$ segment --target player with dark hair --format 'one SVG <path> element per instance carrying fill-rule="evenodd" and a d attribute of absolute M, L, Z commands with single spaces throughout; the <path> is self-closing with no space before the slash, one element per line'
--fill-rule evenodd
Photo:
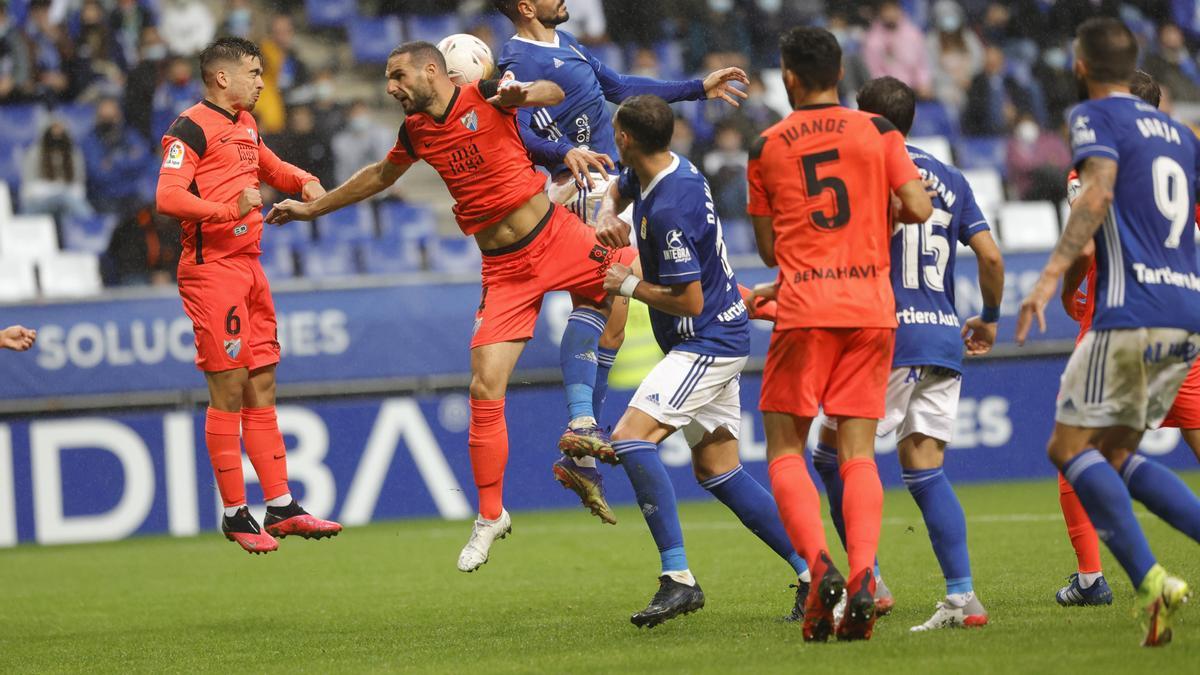
<path fill-rule="evenodd" d="M 1139 48 L 1131 31 L 1117 19 L 1093 18 L 1080 25 L 1075 44 L 1075 73 L 1088 97 L 1072 111 L 1070 125 L 1074 160 L 1081 184 L 1064 231 L 1040 278 L 1022 304 L 1017 329 L 1017 341 L 1023 344 L 1035 318 L 1044 331 L 1044 308 L 1055 294 L 1058 281 L 1094 240 L 1096 254 L 1095 313 L 1091 328 L 1075 348 L 1064 372 L 1048 454 L 1073 488 L 1088 517 L 1137 590 L 1136 607 L 1146 626 L 1144 646 L 1161 646 L 1171 641 L 1171 617 L 1190 595 L 1190 586 L 1159 565 L 1133 512 L 1131 498 L 1195 540 L 1200 541 L 1200 501 L 1172 471 L 1135 451 L 1145 430 L 1159 425 L 1167 414 L 1200 348 L 1200 278 L 1193 236 L 1200 155 L 1192 132 L 1129 92 Z"/>
<path fill-rule="evenodd" d="M 178 284 L 185 312 L 193 322 L 197 352 L 196 366 L 205 373 L 210 396 L 205 427 L 206 443 L 224 506 L 222 529 L 226 537 L 254 554 L 276 550 L 275 537 L 294 535 L 312 539 L 336 535 L 342 526 L 307 514 L 291 496 L 288 485 L 285 444 L 278 426 L 275 407 L 275 372 L 280 356 L 273 299 L 259 259 L 262 228 L 260 180 L 285 193 L 299 193 L 308 201 L 325 194 L 317 178 L 281 160 L 263 143 L 251 112 L 263 87 L 261 53 L 255 43 L 233 37 L 219 39 L 202 51 L 199 57 L 206 93 L 204 100 L 180 114 L 161 140 L 164 154 L 157 190 L 157 211 L 181 220 L 183 248 L 178 267 Z M 264 532 L 246 508 L 241 449 L 243 441 L 267 502 Z"/>
<path fill-rule="evenodd" d="M 617 171 L 610 158 L 616 155 L 611 118 L 606 101 L 618 104 L 632 95 L 653 94 L 669 101 L 721 98 L 734 106 L 745 94 L 730 85 L 734 81 L 747 82 L 745 74 L 735 67 L 716 71 L 703 80 L 667 81 L 619 74 L 601 62 L 571 34 L 556 28 L 570 18 L 565 0 L 493 0 L 494 7 L 512 21 L 516 34 L 504 44 L 496 64 L 504 79 L 553 81 L 563 89 L 566 98 L 558 105 L 523 109 L 518 113 L 526 141 L 535 159 L 551 173 L 550 199 L 571 209 L 586 223 L 595 224 L 600 201 Z M 587 306 L 577 306 L 569 317 L 559 349 L 570 418 L 558 448 L 569 457 L 560 458 L 552 468 L 558 481 L 578 494 L 583 503 L 606 522 L 616 522 L 604 496 L 602 479 L 592 455 L 602 455 L 612 462 L 611 447 L 597 422 L 607 390 L 608 375 L 624 337 L 628 299 L 615 297 L 611 318 L 606 323 Z"/>
<path fill-rule="evenodd" d="M 454 214 L 463 233 L 474 237 L 482 253 L 482 297 L 471 342 L 471 362 L 469 451 L 479 496 L 479 516 L 458 561 L 458 569 L 469 573 L 487 562 L 492 542 L 511 531 L 511 519 L 502 502 L 503 476 L 508 454 L 508 438 L 503 405 L 508 381 L 525 344 L 532 335 L 545 292 L 567 289 L 581 302 L 591 303 L 601 319 L 609 313 L 602 279 L 611 262 L 631 262 L 636 255 L 632 249 L 613 250 L 598 243 L 595 233 L 568 210 L 551 203 L 545 193 L 545 178 L 534 170 L 515 121 L 516 108 L 553 106 L 562 101 L 563 92 L 554 82 L 482 81 L 459 87 L 450 82 L 441 53 L 430 43 L 414 42 L 395 48 L 386 65 L 387 92 L 402 105 L 406 115 L 394 147 L 385 159 L 364 168 L 339 187 L 307 205 L 289 200 L 277 204 L 267 220 L 273 223 L 311 219 L 365 199 L 389 187 L 417 161 L 424 160 L 436 169 L 455 199 Z"/>
<path fill-rule="evenodd" d="M 644 611 L 632 615 L 633 624 L 651 626 L 703 606 L 704 595 L 688 567 L 673 487 L 658 452 L 660 443 L 680 428 L 692 450 L 694 473 L 698 481 L 794 569 L 800 587 L 808 587 L 807 567 L 788 539 L 770 493 L 744 470 L 739 460 L 738 441 L 741 418 L 739 379 L 749 352 L 748 315 L 727 257 L 721 222 L 714 209 L 711 188 L 695 166 L 669 150 L 675 119 L 669 105 L 657 96 L 641 95 L 625 99 L 614 117 L 614 136 L 624 170 L 618 180 L 610 184 L 600 210 L 613 215 L 632 207 L 643 275 L 618 263 L 610 266 L 604 286 L 610 294 L 636 298 L 648 305 L 654 335 L 665 356 L 643 380 L 613 433 L 613 443 L 661 556 L 660 588 Z M 629 229 L 622 224 L 609 231 L 603 224 L 597 234 L 629 244 Z M 801 617 L 806 591 L 800 591 L 791 615 Z"/>
<path fill-rule="evenodd" d="M 893 192 L 898 200 L 900 222 L 925 222 L 932 216 L 932 204 L 904 144 L 903 136 L 887 119 L 839 106 L 837 87 L 841 72 L 841 50 L 834 36 L 822 28 L 796 27 L 780 40 L 784 81 L 794 113 L 762 134 L 751 150 L 748 172 L 751 214 L 761 257 L 767 265 L 780 267 L 777 318 L 765 366 L 761 399 L 771 482 L 782 519 L 797 550 L 806 558 L 813 577 L 804 619 L 804 639 L 824 641 L 834 629 L 833 609 L 844 589 L 848 593 L 847 611 L 835 629 L 840 639 L 870 639 L 875 619 L 873 568 L 882 520 L 882 488 L 873 456 L 877 421 L 883 417 L 896 327 L 895 303 L 888 275 Z M 841 476 L 844 482 L 843 513 L 851 577 L 849 586 L 830 560 L 819 509 L 819 499 L 803 454 L 811 423 L 821 409 L 837 421 Z"/>

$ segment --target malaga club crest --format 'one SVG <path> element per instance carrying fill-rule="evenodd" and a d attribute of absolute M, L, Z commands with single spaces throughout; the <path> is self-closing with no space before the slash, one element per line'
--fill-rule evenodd
<path fill-rule="evenodd" d="M 460 120 L 464 127 L 473 132 L 478 130 L 478 117 L 476 112 L 472 110 L 461 118 Z"/>
<path fill-rule="evenodd" d="M 232 340 L 224 340 L 224 348 L 228 356 L 232 359 L 237 359 L 238 356 L 242 347 L 242 340 L 240 337 Z"/>

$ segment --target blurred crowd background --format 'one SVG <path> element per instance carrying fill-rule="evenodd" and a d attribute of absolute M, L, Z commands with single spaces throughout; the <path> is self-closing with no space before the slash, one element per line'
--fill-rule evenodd
<path fill-rule="evenodd" d="M 105 286 L 172 282 L 179 249 L 179 225 L 154 213 L 153 198 L 163 134 L 176 115 L 203 97 L 194 56 L 214 37 L 228 34 L 251 38 L 264 49 L 266 86 L 255 113 L 264 139 L 280 156 L 316 174 L 328 188 L 387 153 L 403 113 L 383 92 L 382 65 L 390 48 L 403 41 L 470 31 L 498 50 L 514 31 L 488 0 L 227 0 L 0 0 L 0 177 L 9 188 L 0 205 L 0 250 L 5 233 L 52 229 L 56 250 L 94 267 Z M 1200 2 L 1193 0 L 848 1 L 790 0 L 568 0 L 570 30 L 601 59 L 618 71 L 667 79 L 696 77 L 722 66 L 737 65 L 751 73 L 750 98 L 739 110 L 719 103 L 679 103 L 674 148 L 703 168 L 713 187 L 732 252 L 752 253 L 752 235 L 745 221 L 747 148 L 756 134 L 788 112 L 779 79 L 777 47 L 780 32 L 799 23 L 823 25 L 836 34 L 844 50 L 843 100 L 852 107 L 857 86 L 878 75 L 893 75 L 911 84 L 921 98 L 913 138 L 969 172 L 989 214 L 1004 220 L 1005 204 L 1027 220 L 1031 204 L 1058 220 L 1070 158 L 1065 127 L 1066 112 L 1078 99 L 1070 42 L 1077 24 L 1094 15 L 1123 18 L 1142 42 L 1142 67 L 1158 80 L 1164 91 L 1163 107 L 1188 123 L 1200 120 Z M 379 200 L 309 225 L 269 230 L 264 237 L 264 261 L 274 281 L 413 272 L 477 272 L 472 243 L 459 236 L 448 217 L 448 197 L 434 176 L 418 173 Z M 39 277 L 33 292 L 44 294 L 49 284 Z M 1026 244 L 1013 228 L 1010 247 Z"/>

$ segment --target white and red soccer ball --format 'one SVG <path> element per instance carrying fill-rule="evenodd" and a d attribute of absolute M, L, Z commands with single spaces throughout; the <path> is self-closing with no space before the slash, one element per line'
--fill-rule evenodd
<path fill-rule="evenodd" d="M 491 77 L 494 70 L 494 61 L 490 48 L 481 39 L 469 34 L 453 34 L 438 42 L 437 47 L 446 60 L 447 71 L 454 84 L 463 85 Z"/>

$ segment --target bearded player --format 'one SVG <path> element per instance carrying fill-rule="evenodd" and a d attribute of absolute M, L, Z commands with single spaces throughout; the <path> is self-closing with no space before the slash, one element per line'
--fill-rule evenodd
<path fill-rule="evenodd" d="M 545 178 L 534 170 L 515 123 L 516 107 L 549 107 L 562 101 L 563 92 L 554 82 L 483 81 L 456 87 L 448 76 L 443 55 L 431 43 L 411 42 L 394 49 L 386 65 L 387 90 L 407 112 L 394 147 L 385 159 L 361 170 L 343 185 L 308 204 L 289 200 L 277 204 L 267 220 L 273 223 L 311 219 L 365 199 L 389 187 L 415 163 L 423 159 L 437 170 L 456 201 L 453 211 L 464 234 L 474 236 L 483 255 L 481 299 L 471 343 L 471 362 L 469 451 L 479 496 L 479 516 L 458 561 L 458 569 L 470 573 L 488 561 L 491 543 L 511 532 L 511 518 L 502 503 L 503 476 L 508 454 L 508 441 L 504 410 L 507 382 L 527 341 L 531 338 L 545 292 L 569 290 L 578 304 L 590 304 L 601 318 L 609 312 L 603 285 L 604 273 L 613 261 L 628 263 L 636 257 L 633 249 L 612 250 L 598 243 L 595 232 L 568 210 L 551 202 L 544 192 Z"/>
<path fill-rule="evenodd" d="M 157 211 L 182 221 L 183 247 L 178 267 L 178 285 L 185 312 L 194 324 L 197 367 L 205 373 L 210 396 L 205 425 L 206 444 L 224 506 L 222 529 L 226 537 L 253 554 L 277 550 L 276 537 L 320 538 L 337 535 L 342 526 L 308 515 L 291 496 L 288 485 L 285 444 L 277 423 L 275 404 L 275 372 L 280 356 L 273 299 L 259 259 L 262 228 L 260 180 L 285 193 L 298 193 L 308 201 L 325 193 L 316 177 L 279 159 L 262 141 L 251 113 L 263 87 L 261 51 L 250 41 L 232 37 L 218 39 L 198 56 L 206 92 L 204 100 L 180 114 L 161 140 L 164 154 L 157 190 Z M 259 479 L 268 508 L 262 529 L 246 508 L 241 450 L 242 443 Z"/>

